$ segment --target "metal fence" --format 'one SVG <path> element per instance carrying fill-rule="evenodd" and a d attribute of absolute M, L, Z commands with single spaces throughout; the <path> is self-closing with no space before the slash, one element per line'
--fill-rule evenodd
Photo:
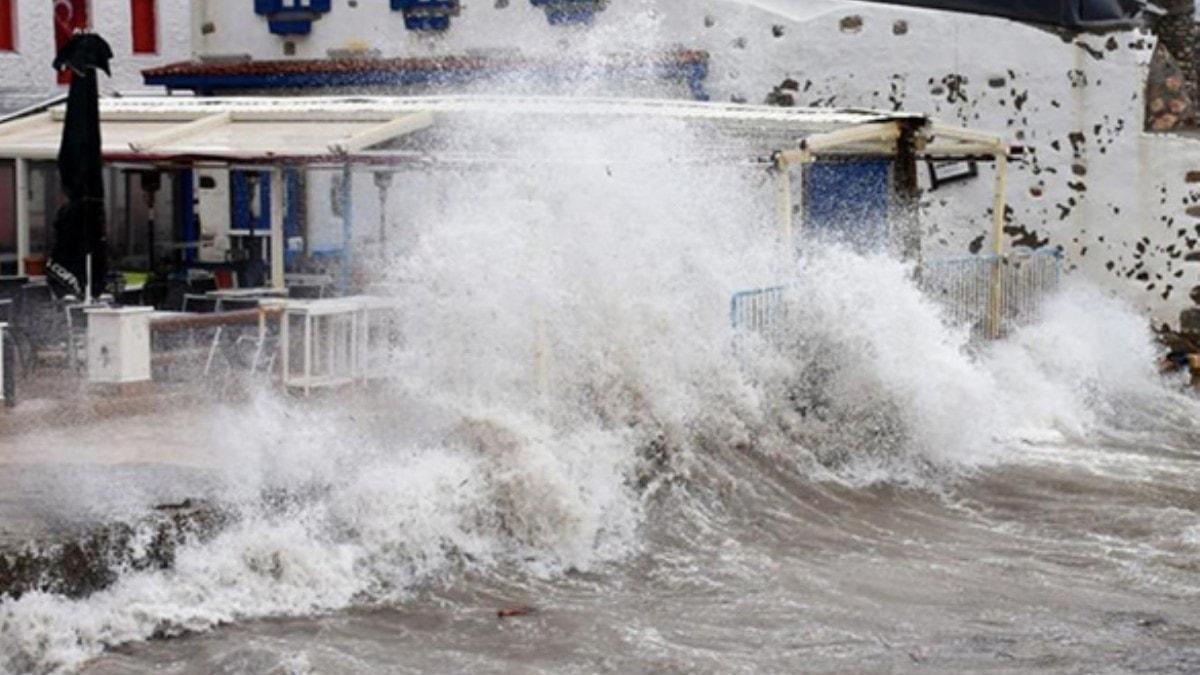
<path fill-rule="evenodd" d="M 785 294 L 787 290 L 786 285 L 739 292 L 734 295 L 731 302 L 731 323 L 734 329 L 760 333 L 767 333 L 783 324 L 786 314 Z"/>
<path fill-rule="evenodd" d="M 1062 258 L 1058 251 L 1016 252 L 1005 256 L 983 255 L 925 261 L 920 269 L 919 282 L 921 289 L 942 306 L 949 321 L 957 325 L 967 325 L 978 338 L 999 338 L 1013 327 L 1028 321 L 1036 316 L 1049 294 L 1057 288 L 1061 278 Z M 787 314 L 787 285 L 737 292 L 731 300 L 731 324 L 735 330 L 770 336 L 783 327 Z"/>
<path fill-rule="evenodd" d="M 979 337 L 996 338 L 1036 316 L 1049 294 L 1057 288 L 1061 277 L 1061 254 L 1054 250 L 1016 253 L 1003 256 L 985 255 L 927 261 L 922 265 L 919 283 L 923 291 L 941 305 L 952 323 L 969 326 Z"/>

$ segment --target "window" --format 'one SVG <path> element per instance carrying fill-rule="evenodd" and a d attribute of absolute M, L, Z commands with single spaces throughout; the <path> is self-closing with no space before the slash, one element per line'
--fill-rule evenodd
<path fill-rule="evenodd" d="M 55 45 L 56 49 L 61 49 L 77 30 L 87 29 L 89 24 L 88 0 L 53 0 Z M 68 84 L 70 80 L 70 70 L 59 71 L 58 80 L 59 84 Z"/>
<path fill-rule="evenodd" d="M 16 0 L 0 0 L 0 51 L 14 51 L 16 48 L 16 34 L 14 4 Z"/>
<path fill-rule="evenodd" d="M 157 23 L 156 0 L 131 0 L 132 50 L 134 54 L 157 54 Z"/>

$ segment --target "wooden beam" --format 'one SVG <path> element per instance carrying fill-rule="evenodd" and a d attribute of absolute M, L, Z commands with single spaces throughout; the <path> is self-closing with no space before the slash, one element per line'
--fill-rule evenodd
<path fill-rule="evenodd" d="M 866 142 L 883 142 L 894 143 L 901 135 L 899 122 L 883 122 L 863 124 L 827 133 L 809 136 L 802 141 L 801 145 L 802 149 L 814 154 L 828 151 Z"/>
<path fill-rule="evenodd" d="M 221 112 L 197 119 L 193 121 L 173 126 L 135 141 L 129 143 L 130 147 L 134 152 L 141 153 L 147 152 L 152 149 L 192 135 L 201 133 L 219 127 L 227 125 L 232 122 L 232 115 L 228 112 Z"/>
<path fill-rule="evenodd" d="M 385 123 L 355 134 L 344 140 L 330 144 L 329 149 L 333 154 L 345 155 L 361 151 L 385 141 L 428 128 L 433 125 L 434 119 L 432 114 L 427 112 L 417 112 L 398 117 Z"/>
<path fill-rule="evenodd" d="M 220 110 L 207 111 L 191 109 L 150 108 L 142 109 L 120 110 L 104 110 L 102 106 L 100 116 L 101 122 L 187 122 L 201 118 Z M 65 106 L 54 107 L 50 112 L 51 119 L 56 122 L 65 122 L 66 112 Z"/>
<path fill-rule="evenodd" d="M 52 120 L 51 114 L 46 111 L 0 124 L 0 136 L 6 136 L 15 134 L 26 130 L 32 128 L 43 125 Z"/>

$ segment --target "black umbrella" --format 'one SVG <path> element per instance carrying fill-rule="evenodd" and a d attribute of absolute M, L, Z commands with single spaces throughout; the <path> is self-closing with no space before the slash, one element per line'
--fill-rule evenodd
<path fill-rule="evenodd" d="M 109 64 L 113 54 L 107 42 L 97 34 L 77 32 L 59 51 L 53 63 L 55 70 L 69 69 L 72 73 L 58 164 L 60 179 L 67 202 L 59 209 L 54 223 L 55 241 L 47 266 L 47 279 L 58 294 L 84 298 L 89 254 L 91 258 L 91 288 L 96 295 L 102 291 L 107 272 L 107 243 L 105 219 L 98 81 L 99 69 L 110 75 Z"/>

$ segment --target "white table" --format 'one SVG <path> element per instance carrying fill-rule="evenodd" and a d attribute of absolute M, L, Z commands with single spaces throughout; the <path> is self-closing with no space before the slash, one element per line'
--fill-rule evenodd
<path fill-rule="evenodd" d="M 285 387 L 301 388 L 307 397 L 314 388 L 345 386 L 358 380 L 360 368 L 359 352 L 361 347 L 358 332 L 363 304 L 354 297 L 303 301 L 287 301 L 282 308 L 280 341 L 282 353 L 282 378 Z M 302 324 L 302 366 L 299 374 L 292 373 L 290 332 L 292 323 L 297 318 Z"/>
<path fill-rule="evenodd" d="M 282 310 L 280 340 L 283 380 L 285 387 L 302 388 L 307 397 L 313 388 L 343 386 L 371 379 L 388 370 L 379 357 L 381 346 L 372 339 L 380 320 L 393 316 L 399 305 L 394 299 L 370 296 L 351 296 L 340 298 L 309 300 L 264 300 L 263 309 L 276 308 Z M 298 374 L 292 371 L 291 334 L 294 321 L 302 324 L 301 362 Z M 260 338 L 266 325 L 260 324 Z"/>

